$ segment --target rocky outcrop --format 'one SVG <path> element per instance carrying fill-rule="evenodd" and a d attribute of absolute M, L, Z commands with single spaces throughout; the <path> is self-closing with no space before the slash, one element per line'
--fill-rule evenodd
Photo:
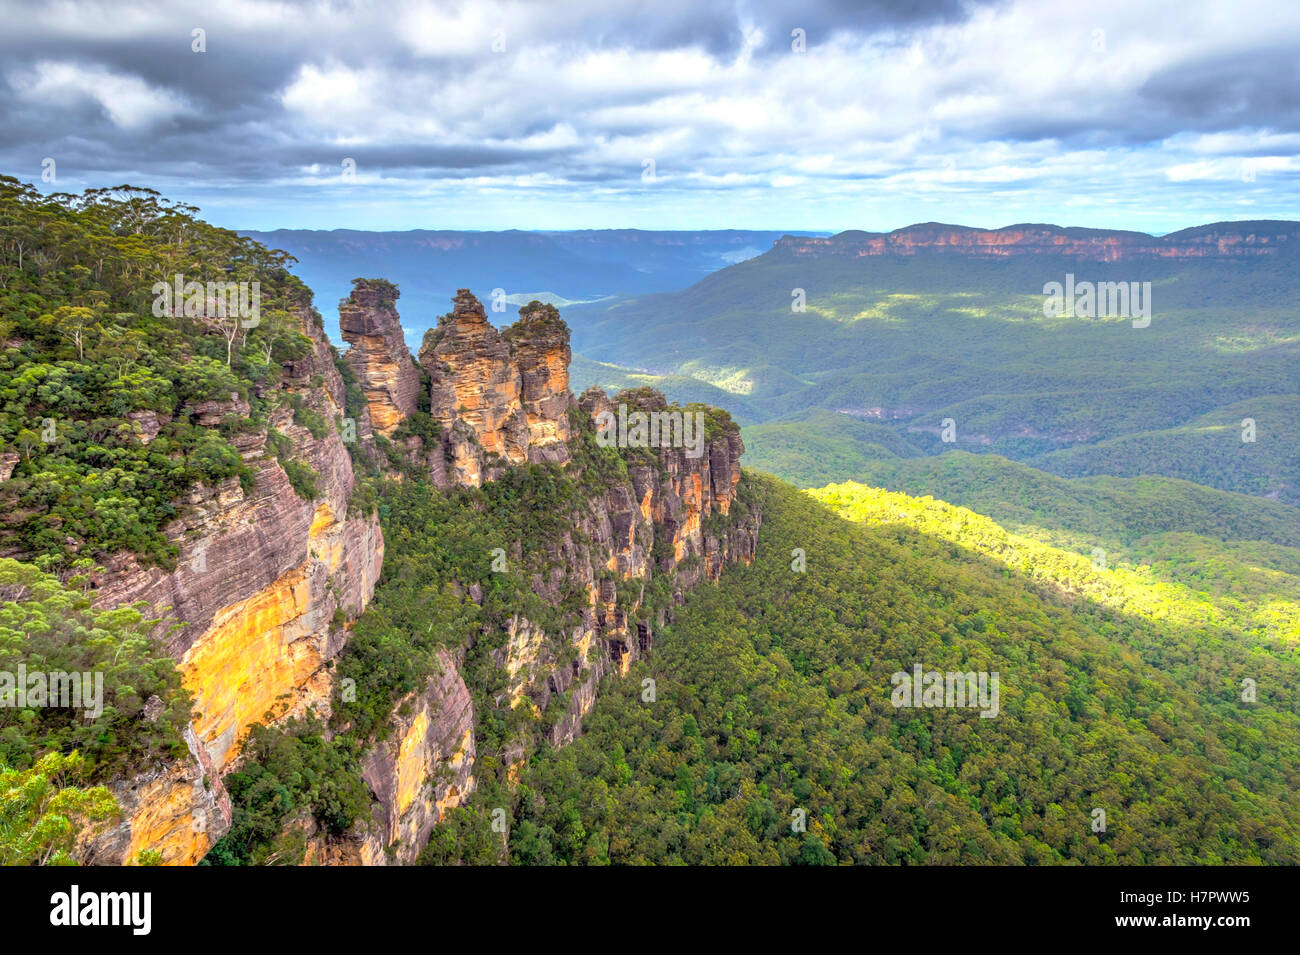
<path fill-rule="evenodd" d="M 237 755 L 240 736 L 251 723 L 305 712 L 308 707 L 327 712 L 331 688 L 329 664 L 346 640 L 346 627 L 369 602 L 382 565 L 383 540 L 376 516 L 348 513 L 354 478 L 349 453 L 333 423 L 343 415 L 344 387 L 318 319 L 305 303 L 296 313 L 302 332 L 313 342 L 309 354 L 286 365 L 279 387 L 327 425 L 319 437 L 297 422 L 290 402 L 275 403 L 267 428 L 246 430 L 232 440 L 256 476 L 247 491 L 237 479 L 192 489 L 165 532 L 180 554 L 174 570 L 143 566 L 130 554 L 115 555 L 95 582 L 101 607 L 144 601 L 162 618 L 158 633 L 180 665 L 184 685 L 195 696 L 189 761 L 183 765 L 157 767 L 112 787 L 128 811 L 121 826 L 84 850 L 95 861 L 126 861 L 140 848 L 159 850 L 167 863 L 196 863 L 229 825 L 229 810 L 220 779 Z M 315 499 L 307 500 L 297 494 L 267 438 L 272 429 L 286 437 L 293 456 L 317 473 Z M 211 401 L 183 411 L 198 423 L 217 424 L 229 418 L 247 420 L 248 402 L 236 394 L 228 401 Z"/>
<path fill-rule="evenodd" d="M 473 703 L 452 656 L 443 650 L 438 656 L 441 671 L 430 678 L 422 692 L 410 695 L 398 704 L 390 738 L 370 751 L 364 763 L 363 777 L 376 799 L 375 816 L 382 854 L 365 848 L 358 855 L 363 864 L 412 864 L 446 810 L 460 805 L 474 790 L 475 739 Z M 364 841 L 377 844 L 373 836 Z"/>
<path fill-rule="evenodd" d="M 521 404 L 521 375 L 512 360 L 509 345 L 487 319 L 482 305 L 466 290 L 458 292 L 453 311 L 441 319 L 438 326 L 427 333 L 420 352 L 420 365 L 430 377 L 431 394 L 430 413 L 439 423 L 449 443 L 455 483 L 477 486 L 495 476 L 502 468 L 527 462 L 529 428 Z"/>
<path fill-rule="evenodd" d="M 645 608 L 646 588 L 657 575 L 670 581 L 671 604 L 679 603 L 702 581 L 716 581 L 729 562 L 752 562 L 761 515 L 754 511 L 732 512 L 740 476 L 739 459 L 744 447 L 737 428 L 726 418 L 703 443 L 702 453 L 693 456 L 686 447 L 659 447 L 651 460 L 630 461 L 627 482 L 617 482 L 589 502 L 570 533 L 547 545 L 547 564 L 558 569 L 548 578 L 534 577 L 532 590 L 552 603 L 564 592 L 585 591 L 589 601 L 580 623 L 565 634 L 544 634 L 533 622 L 518 616 L 508 626 L 506 646 L 496 655 L 508 675 L 508 706 L 527 705 L 544 714 L 558 695 L 565 704 L 549 725 L 548 740 L 562 746 L 578 735 L 583 718 L 595 703 L 599 682 L 610 673 L 622 674 L 653 646 L 654 628 L 663 624 L 672 607 Z M 589 389 L 579 401 L 580 409 L 594 419 L 606 411 L 617 413 L 618 405 L 645 412 L 668 409 L 664 396 L 649 390 L 619 393 L 612 401 L 599 389 Z M 635 583 L 631 596 L 618 599 L 619 581 Z"/>
<path fill-rule="evenodd" d="M 399 294 L 397 287 L 383 280 L 354 279 L 351 295 L 340 304 L 340 328 L 343 339 L 350 346 L 344 357 L 360 384 L 367 401 L 370 424 L 380 435 L 389 436 L 399 424 L 417 410 L 421 383 L 419 371 L 413 363 L 404 340 L 399 316 L 394 305 Z"/>
<path fill-rule="evenodd" d="M 988 258 L 1001 258 L 1047 254 L 1075 257 L 1085 261 L 1114 262 L 1145 258 L 1234 258 L 1268 256 L 1300 250 L 1300 223 L 1260 221 L 1211 224 L 1159 237 L 1137 232 L 1062 227 L 1040 224 L 1023 224 L 988 230 L 932 222 L 910 226 L 887 233 L 848 231 L 829 237 L 786 236 L 776 242 L 774 249 L 795 256 L 840 255 L 850 257 L 943 253 Z"/>
<path fill-rule="evenodd" d="M 121 821 L 107 830 L 83 839 L 77 849 L 82 864 L 118 865 L 135 861 L 143 850 L 161 851 L 164 862 L 172 864 L 190 864 L 202 858 L 215 840 L 230 825 L 232 813 L 230 800 L 210 759 L 198 741 L 193 727 L 188 727 L 184 737 L 192 760 L 153 768 L 130 779 L 117 782 L 112 788 L 122 811 Z"/>
<path fill-rule="evenodd" d="M 525 708 L 532 717 L 501 754 L 510 774 L 540 740 L 562 746 L 576 738 L 606 676 L 624 673 L 653 646 L 653 634 L 695 585 L 718 579 L 728 562 L 752 560 L 761 515 L 736 503 L 743 446 L 738 429 L 724 412 L 691 410 L 694 441 L 666 441 L 626 457 L 626 477 L 608 474 L 586 486 L 589 495 L 571 515 L 567 529 L 552 539 L 510 542 L 509 561 L 521 561 L 524 549 L 544 552 L 530 587 L 550 609 L 579 599 L 585 605 L 560 628 L 517 613 L 503 623 L 504 634 L 483 633 L 492 663 L 504 674 L 504 689 L 485 705 L 505 709 Z M 584 481 L 570 443 L 593 438 L 574 434 L 572 421 L 597 421 L 604 412 L 685 413 L 651 390 L 621 392 L 612 399 L 594 388 L 575 400 L 568 388 L 569 332 L 555 308 L 534 302 L 522 309 L 517 323 L 498 332 L 473 294 L 461 289 L 451 310 L 425 338 L 419 360 L 430 382 L 430 413 L 439 428 L 405 438 L 407 457 L 436 487 L 480 486 L 501 476 L 509 467 L 547 462 L 568 468 L 573 481 Z M 340 840 L 310 842 L 309 861 L 339 864 L 412 863 L 449 806 L 455 806 L 474 788 L 476 712 L 453 655 L 442 653 L 441 670 L 422 690 L 399 701 L 385 741 L 373 747 L 364 762 L 364 777 L 374 798 L 373 821 Z M 483 603 L 483 590 L 475 583 L 458 588 L 464 599 Z"/>
<path fill-rule="evenodd" d="M 568 412 L 571 399 L 569 388 L 569 365 L 571 361 L 569 330 L 554 306 L 534 302 L 520 310 L 520 320 L 503 331 L 503 337 L 509 345 L 520 377 L 520 400 L 529 431 L 527 453 L 529 462 L 563 463 L 568 460 L 569 419 Z"/>
<path fill-rule="evenodd" d="M 534 302 L 520 310 L 520 321 L 501 333 L 488 322 L 484 308 L 468 290 L 459 290 L 452 312 L 442 317 L 437 327 L 426 333 L 418 361 L 429 377 L 431 390 L 430 413 L 440 426 L 448 469 L 446 481 L 474 487 L 498 476 L 506 467 L 532 462 L 562 463 L 568 459 L 568 366 L 570 359 L 569 332 L 553 307 Z"/>

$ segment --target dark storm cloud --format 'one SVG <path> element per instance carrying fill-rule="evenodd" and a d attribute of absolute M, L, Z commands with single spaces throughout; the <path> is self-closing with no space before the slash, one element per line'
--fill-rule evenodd
<path fill-rule="evenodd" d="M 1163 114 L 1170 129 L 1188 120 L 1201 129 L 1228 129 L 1250 127 L 1293 130 L 1300 129 L 1300 61 L 1295 37 L 1286 45 L 1201 57 L 1155 75 L 1138 90 L 1139 96 L 1151 109 L 1153 118 Z"/>
<path fill-rule="evenodd" d="M 957 0 L 868 0 L 812 0 L 796 4 L 780 3 L 767 4 L 755 19 L 771 37 L 766 47 L 770 51 L 784 51 L 789 48 L 791 29 L 802 28 L 810 45 L 841 34 L 871 35 L 882 31 L 912 28 L 965 19 L 974 9 L 999 5 L 991 0 L 976 2 Z"/>
<path fill-rule="evenodd" d="M 182 92 L 195 103 L 222 110 L 274 100 L 275 92 L 291 79 L 308 52 L 275 37 L 222 37 L 219 56 L 197 57 L 191 50 L 189 29 L 177 29 L 170 35 L 118 40 L 48 38 L 25 45 L 19 50 L 6 50 L 5 72 L 30 72 L 39 61 L 68 60 L 102 66 L 113 72 L 136 75 L 150 84 Z"/>

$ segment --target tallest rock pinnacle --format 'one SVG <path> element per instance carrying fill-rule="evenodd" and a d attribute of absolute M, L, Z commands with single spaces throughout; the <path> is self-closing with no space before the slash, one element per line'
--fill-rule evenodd
<path fill-rule="evenodd" d="M 431 412 L 448 437 L 457 482 L 476 485 L 490 479 L 500 467 L 532 462 L 563 463 L 568 460 L 568 367 L 571 356 L 568 329 L 554 308 L 534 301 L 520 310 L 520 321 L 500 332 L 489 323 L 482 304 L 464 288 L 453 299 L 453 309 L 426 336 L 419 363 L 429 375 L 431 386 Z"/>

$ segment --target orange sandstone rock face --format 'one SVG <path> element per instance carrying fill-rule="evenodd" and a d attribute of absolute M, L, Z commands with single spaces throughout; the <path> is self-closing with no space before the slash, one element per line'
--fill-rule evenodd
<path fill-rule="evenodd" d="M 376 797 L 375 828 L 357 853 L 360 864 L 412 864 L 428 840 L 431 831 L 447 810 L 461 804 L 475 789 L 473 770 L 475 755 L 473 703 L 452 655 L 441 650 L 438 655 L 441 672 L 430 678 L 424 690 L 400 701 L 391 738 L 373 749 L 365 761 L 362 775 Z"/>
<path fill-rule="evenodd" d="M 521 310 L 519 322 L 499 333 L 488 321 L 484 308 L 468 290 L 459 290 L 452 309 L 426 336 L 418 359 L 431 380 L 431 414 L 442 427 L 444 446 L 451 463 L 450 482 L 476 487 L 498 475 L 505 467 L 531 462 L 563 463 L 568 460 L 568 367 L 571 357 L 568 330 L 553 308 L 535 303 Z"/>
<path fill-rule="evenodd" d="M 126 821 L 104 832 L 83 837 L 77 846 L 77 856 L 83 864 L 119 865 L 135 861 L 141 852 L 147 850 L 159 852 L 166 864 L 188 864 L 203 857 L 216 839 L 229 825 L 231 818 L 230 802 L 211 763 L 198 745 L 192 730 L 186 732 L 186 743 L 194 760 L 192 764 L 182 762 L 144 772 L 129 780 L 121 781 L 113 787 Z"/>
<path fill-rule="evenodd" d="M 395 305 L 399 292 L 391 283 L 378 280 L 357 279 L 348 299 L 340 305 L 340 326 L 342 337 L 350 346 L 344 357 L 355 374 L 366 397 L 371 425 L 386 437 L 417 408 L 421 381 L 404 341 L 399 317 Z"/>
<path fill-rule="evenodd" d="M 120 864 L 142 849 L 158 850 L 167 864 L 195 864 L 230 825 L 229 803 L 220 779 L 238 753 L 239 739 L 251 723 L 263 720 L 269 710 L 299 714 L 309 705 L 327 703 L 332 688 L 326 665 L 342 646 L 347 632 L 333 622 L 338 609 L 346 622 L 355 619 L 370 600 L 382 566 L 383 540 L 376 516 L 347 514 L 354 478 L 348 450 L 333 426 L 319 439 L 295 423 L 288 408 L 273 413 L 268 424 L 289 438 L 295 455 L 317 472 L 317 498 L 307 501 L 297 495 L 276 458 L 267 449 L 266 432 L 241 435 L 236 445 L 256 476 L 247 494 L 236 480 L 193 490 L 166 532 L 179 548 L 175 570 L 141 566 L 131 555 L 115 555 L 97 581 L 100 606 L 145 601 L 163 620 L 158 632 L 180 665 L 184 685 L 195 695 L 194 720 L 188 735 L 190 758 L 111 785 L 125 811 L 122 823 L 80 848 L 85 861 Z M 286 365 L 283 385 L 328 423 L 342 415 L 344 389 L 325 336 L 305 303 L 297 313 L 303 332 L 314 342 L 311 354 Z M 213 425 L 229 415 L 247 415 L 248 403 L 234 399 L 188 410 L 197 419 Z"/>
<path fill-rule="evenodd" d="M 253 723 L 279 717 L 302 715 L 309 705 L 325 716 L 332 687 L 326 666 L 344 644 L 345 630 L 331 627 L 331 619 L 339 604 L 329 590 L 342 571 L 366 593 L 373 593 L 377 565 L 365 555 L 383 556 L 382 536 L 369 524 L 354 529 L 336 519 L 328 501 L 316 508 L 308 534 L 308 558 L 269 586 L 217 613 L 207 632 L 187 652 L 180 663 L 185 685 L 195 697 L 195 731 L 220 772 L 234 757 L 239 734 Z"/>
<path fill-rule="evenodd" d="M 564 463 L 568 459 L 567 442 L 570 436 L 568 413 L 570 402 L 568 367 L 571 361 L 569 331 L 554 307 L 534 302 L 520 310 L 520 319 L 504 331 L 503 336 L 510 345 L 521 379 L 521 402 L 529 430 L 528 460 L 534 462 Z"/>

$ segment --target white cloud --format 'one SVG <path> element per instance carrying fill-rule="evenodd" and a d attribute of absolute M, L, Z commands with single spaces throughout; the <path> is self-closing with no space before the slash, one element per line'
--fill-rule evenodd
<path fill-rule="evenodd" d="M 41 61 L 31 76 L 9 74 L 9 82 L 21 98 L 34 105 L 72 106 L 81 101 L 91 100 L 97 103 L 118 127 L 128 130 L 138 130 L 177 115 L 185 109 L 184 100 L 169 91 L 151 87 L 138 77 L 121 75 L 97 68 L 87 68 L 74 63 Z"/>
<path fill-rule="evenodd" d="M 211 118 L 222 141 L 253 144 L 224 168 L 210 149 L 184 159 L 186 183 L 209 174 L 231 188 L 288 180 L 332 186 L 339 157 L 358 156 L 358 186 L 472 198 L 476 190 L 521 191 L 591 205 L 594 197 L 643 195 L 664 214 L 740 214 L 738 197 L 779 195 L 783 206 L 842 216 L 870 214 L 864 202 L 899 211 L 939 200 L 952 203 L 952 218 L 980 214 L 1048 218 L 1089 206 L 1145 217 L 1153 207 L 1171 216 L 1268 197 L 1257 185 L 1267 175 L 1281 214 L 1298 214 L 1300 129 L 1280 81 L 1269 90 L 1281 106 L 1254 92 L 1259 51 L 1300 50 L 1300 4 L 1238 0 L 1228 9 L 1213 0 L 1095 0 L 1076 6 L 1015 0 L 977 9 L 964 21 L 864 30 L 809 29 L 806 53 L 790 52 L 787 25 L 760 16 L 763 0 L 723 8 L 722 23 L 691 0 L 662 0 L 648 11 L 579 0 L 556 6 L 495 0 L 471 3 L 400 3 L 380 17 L 366 4 L 236 1 L 233 6 L 124 4 L 114 17 L 96 3 L 55 3 L 28 17 L 8 16 L 15 32 L 0 44 L 8 62 L 21 38 L 61 36 L 108 46 L 130 36 L 187 50 L 192 25 L 209 31 L 205 71 L 247 69 L 255 50 L 278 58 L 272 81 L 229 107 L 231 119 Z M 111 67 L 58 56 L 7 74 L 21 101 L 73 137 L 90 101 L 123 130 L 155 128 L 193 108 L 178 81 L 118 56 Z M 1250 196 L 1241 194 L 1241 164 L 1250 160 L 1259 178 Z M 657 162 L 655 183 L 640 178 L 644 158 Z M 505 30 L 506 52 L 490 51 L 497 30 Z"/>

